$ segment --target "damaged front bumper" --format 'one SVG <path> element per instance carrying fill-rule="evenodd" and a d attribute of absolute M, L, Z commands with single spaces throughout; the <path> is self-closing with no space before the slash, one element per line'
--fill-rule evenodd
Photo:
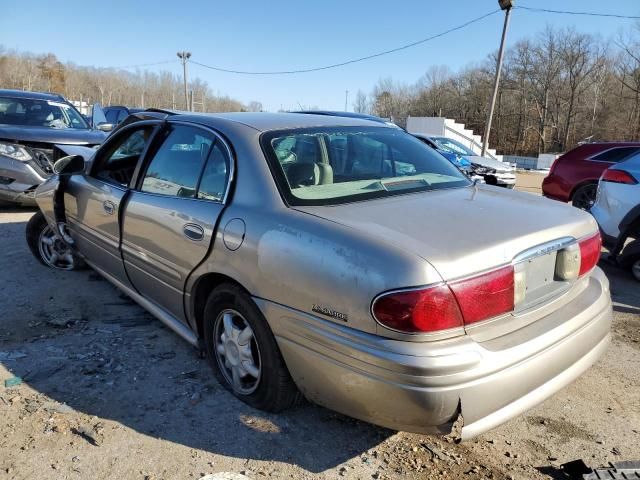
<path fill-rule="evenodd" d="M 26 206 L 36 206 L 35 195 L 35 189 L 49 176 L 31 162 L 20 161 L 0 154 L 0 201 L 13 203 Z"/>
<path fill-rule="evenodd" d="M 290 373 L 299 388 L 308 399 L 341 413 L 392 429 L 420 433 L 452 433 L 464 440 L 472 438 L 524 412 L 573 381 L 593 364 L 604 352 L 609 342 L 612 311 L 608 282 L 602 271 L 596 269 L 564 304 L 531 324 L 499 338 L 476 340 L 473 334 L 432 342 L 398 341 L 361 332 L 260 299 L 255 299 L 271 326 Z"/>

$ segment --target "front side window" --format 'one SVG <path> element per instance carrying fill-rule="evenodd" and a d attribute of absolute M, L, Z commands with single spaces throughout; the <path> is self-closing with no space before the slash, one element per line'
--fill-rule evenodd
<path fill-rule="evenodd" d="M 86 122 L 78 112 L 70 105 L 62 101 L 55 101 L 35 99 L 4 97 L 0 97 L 0 124 L 23 126 L 30 126 L 45 127 L 57 129 L 88 129 L 89 127 Z"/>
<path fill-rule="evenodd" d="M 209 154 L 214 138 L 200 129 L 188 126 L 179 125 L 173 127 L 151 160 L 142 183 L 141 191 L 151 193 L 176 196 L 186 198 L 195 198 L 197 185 L 201 170 Z"/>
<path fill-rule="evenodd" d="M 151 126 L 145 126 L 138 129 L 133 129 L 124 133 L 108 145 L 103 153 L 101 152 L 96 165 L 95 171 L 95 176 L 111 183 L 116 183 L 127 187 L 131 181 L 137 164 L 151 136 L 153 129 Z"/>
<path fill-rule="evenodd" d="M 281 192 L 291 205 L 322 205 L 361 200 L 411 192 L 466 186 L 471 183 L 462 173 L 443 157 L 414 137 L 399 129 L 382 127 L 327 127 L 268 132 L 262 136 L 261 142 Z"/>

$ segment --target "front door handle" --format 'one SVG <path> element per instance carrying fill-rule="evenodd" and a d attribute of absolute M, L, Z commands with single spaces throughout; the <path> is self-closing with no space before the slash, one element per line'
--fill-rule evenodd
<path fill-rule="evenodd" d="M 103 208 L 105 212 L 109 215 L 113 215 L 115 213 L 116 207 L 114 203 L 110 201 L 104 201 L 103 204 Z"/>
<path fill-rule="evenodd" d="M 183 226 L 183 232 L 185 236 L 191 240 L 196 241 L 201 241 L 204 237 L 204 230 L 201 226 L 196 224 L 188 223 Z"/>

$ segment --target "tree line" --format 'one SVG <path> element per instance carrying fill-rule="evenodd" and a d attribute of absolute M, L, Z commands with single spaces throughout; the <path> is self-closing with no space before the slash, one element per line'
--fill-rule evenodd
<path fill-rule="evenodd" d="M 640 140 L 640 27 L 619 36 L 616 40 L 606 41 L 594 34 L 578 32 L 573 28 L 556 29 L 548 27 L 535 37 L 519 41 L 506 51 L 501 81 L 489 143 L 501 153 L 524 155 L 564 151 L 584 140 Z M 380 79 L 370 94 L 359 91 L 353 105 L 355 111 L 391 118 L 404 127 L 408 116 L 435 116 L 453 118 L 482 135 L 484 129 L 496 66 L 496 53 L 477 64 L 455 73 L 445 66 L 431 66 L 415 84 L 403 84 L 390 78 Z"/>
<path fill-rule="evenodd" d="M 112 105 L 126 105 L 132 107 L 185 109 L 184 86 L 182 77 L 166 71 L 155 73 L 147 71 L 138 71 L 134 73 L 121 69 L 79 66 L 71 63 L 62 64 L 54 54 L 38 55 L 6 49 L 0 46 L 0 88 L 51 92 L 61 94 L 69 100 L 97 102 L 105 106 Z M 189 90 L 193 92 L 194 111 L 210 112 L 262 110 L 262 104 L 254 101 L 246 105 L 228 96 L 214 95 L 207 83 L 196 77 L 189 82 Z"/>

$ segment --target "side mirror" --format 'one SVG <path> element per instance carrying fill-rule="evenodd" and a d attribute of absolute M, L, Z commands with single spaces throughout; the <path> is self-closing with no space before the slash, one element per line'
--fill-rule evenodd
<path fill-rule="evenodd" d="M 69 176 L 77 174 L 83 173 L 85 168 L 85 162 L 83 157 L 79 155 L 70 155 L 61 158 L 54 163 L 53 170 L 54 173 L 60 176 Z"/>
<path fill-rule="evenodd" d="M 113 124 L 109 123 L 101 123 L 97 125 L 96 124 L 96 128 L 104 132 L 109 132 L 113 130 L 114 126 Z"/>

